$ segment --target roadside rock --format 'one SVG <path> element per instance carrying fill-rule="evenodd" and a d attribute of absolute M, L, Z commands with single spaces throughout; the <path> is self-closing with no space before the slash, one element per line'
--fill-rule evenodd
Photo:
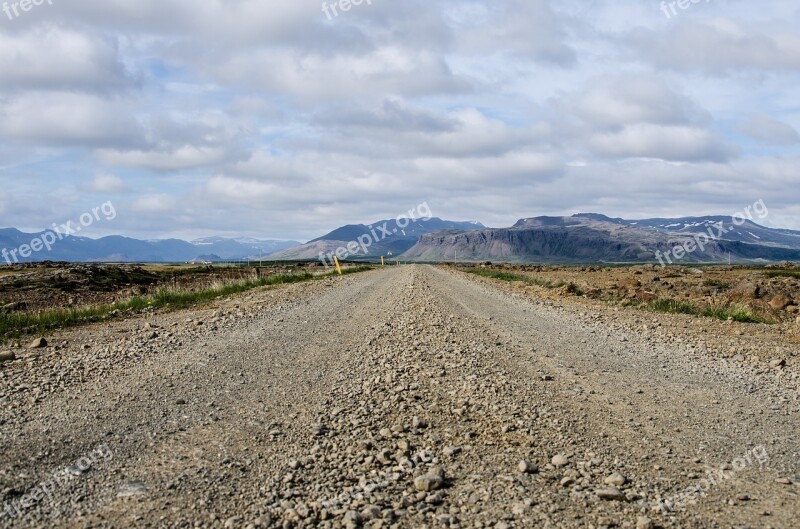
<path fill-rule="evenodd" d="M 793 304 L 793 300 L 787 296 L 783 295 L 778 295 L 773 297 L 769 304 L 774 310 L 780 311 Z"/>
<path fill-rule="evenodd" d="M 29 346 L 29 349 L 34 349 L 43 348 L 48 346 L 48 343 L 45 338 L 41 337 L 39 337 L 32 341 Z"/>
<path fill-rule="evenodd" d="M 129 481 L 122 484 L 119 489 L 117 495 L 118 498 L 129 498 L 146 494 L 147 490 L 145 483 L 141 481 L 135 480 L 133 481 Z"/>
<path fill-rule="evenodd" d="M 728 296 L 732 301 L 746 301 L 758 299 L 762 296 L 762 290 L 760 285 L 753 283 L 743 283 L 733 289 Z"/>
<path fill-rule="evenodd" d="M 611 501 L 624 501 L 625 497 L 624 493 L 615 487 L 607 487 L 596 491 L 596 495 L 601 499 Z"/>
<path fill-rule="evenodd" d="M 627 483 L 627 478 L 619 473 L 615 473 L 605 478 L 604 483 L 611 486 L 616 487 L 621 487 Z"/>
<path fill-rule="evenodd" d="M 414 486 L 416 490 L 423 492 L 429 492 L 441 489 L 444 485 L 444 481 L 445 475 L 443 470 L 436 468 L 424 475 L 417 477 L 414 481 Z"/>
<path fill-rule="evenodd" d="M 458 455 L 462 450 L 462 448 L 458 446 L 448 446 L 444 448 L 443 452 L 445 456 L 452 457 Z"/>

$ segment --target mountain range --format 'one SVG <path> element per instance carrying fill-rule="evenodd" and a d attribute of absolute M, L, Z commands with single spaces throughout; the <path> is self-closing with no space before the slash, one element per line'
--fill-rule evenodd
<path fill-rule="evenodd" d="M 628 220 L 594 213 L 582 213 L 567 217 L 539 217 L 525 218 L 508 228 L 489 228 L 478 222 L 449 221 L 438 218 L 412 220 L 401 226 L 394 220 L 384 220 L 369 224 L 345 225 L 308 242 L 212 237 L 188 241 L 173 239 L 148 241 L 119 236 L 111 236 L 98 239 L 70 236 L 53 244 L 50 251 L 42 250 L 21 261 L 124 262 L 171 262 L 261 259 L 293 261 L 318 260 L 321 256 L 329 256 L 359 241 L 369 243 L 355 252 L 348 252 L 348 260 L 376 259 L 382 256 L 416 262 L 461 261 L 493 261 L 527 263 L 602 263 L 661 262 L 665 263 L 748 262 L 800 261 L 800 231 L 764 227 L 751 220 L 738 221 L 730 216 L 709 216 Z M 0 249 L 17 249 L 48 232 L 25 233 L 13 228 L 0 229 Z M 680 246 L 692 249 L 688 252 L 674 249 Z M 0 264 L 10 261 L 4 253 Z"/>
<path fill-rule="evenodd" d="M 523 219 L 510 228 L 488 228 L 466 232 L 451 230 L 423 235 L 415 245 L 403 254 L 402 259 L 418 261 L 441 261 L 457 259 L 468 261 L 492 260 L 496 261 L 544 263 L 579 263 L 602 262 L 613 263 L 662 261 L 665 265 L 671 262 L 688 263 L 735 261 L 739 262 L 800 261 L 800 231 L 767 228 L 752 221 L 723 216 L 688 217 L 684 218 L 628 220 L 590 213 L 565 217 L 539 217 Z M 676 246 L 695 247 L 691 252 L 675 251 Z"/>
<path fill-rule="evenodd" d="M 177 239 L 172 239 L 148 241 L 119 236 L 111 236 L 95 239 L 77 236 L 68 236 L 52 244 L 50 250 L 42 249 L 26 258 L 15 255 L 20 262 L 51 260 L 56 261 L 85 262 L 184 262 L 194 260 L 216 261 L 245 259 L 249 257 L 258 258 L 288 247 L 300 244 L 296 241 L 261 240 L 245 238 L 238 239 L 215 237 L 200 239 L 189 242 Z M 0 264 L 5 264 L 15 261 L 10 252 L 41 238 L 47 233 L 52 234 L 54 232 L 25 233 L 13 228 L 0 229 L 0 249 L 6 249 Z"/>

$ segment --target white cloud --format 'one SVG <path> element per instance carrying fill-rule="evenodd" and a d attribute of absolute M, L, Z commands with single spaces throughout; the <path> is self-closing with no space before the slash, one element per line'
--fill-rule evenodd
<path fill-rule="evenodd" d="M 211 62 L 199 68 L 208 69 L 205 74 L 218 82 L 233 82 L 287 96 L 297 101 L 319 103 L 357 97 L 368 98 L 381 98 L 388 94 L 410 96 L 457 93 L 469 90 L 469 84 L 453 74 L 445 60 L 429 51 L 412 49 L 400 43 L 380 47 L 364 53 L 353 54 L 345 51 L 313 53 L 273 48 L 244 52 L 219 64 Z"/>
<path fill-rule="evenodd" d="M 473 9 L 468 8 L 457 12 L 458 41 L 460 49 L 469 53 L 481 55 L 498 54 L 511 54 L 516 60 L 537 62 L 562 66 L 571 66 L 577 61 L 576 52 L 568 42 L 565 22 L 553 9 L 554 3 L 546 0 L 506 0 L 488 3 L 473 3 Z"/>
<path fill-rule="evenodd" d="M 120 61 L 118 47 L 115 39 L 73 29 L 46 24 L 42 26 L 30 28 L 21 33 L 0 33 L 0 88 L 23 89 L 52 89 L 56 90 L 75 89 L 94 91 L 118 90 L 132 84 L 132 80 Z"/>
<path fill-rule="evenodd" d="M 727 161 L 736 154 L 736 150 L 725 143 L 722 139 L 705 129 L 681 126 L 663 126 L 647 124 L 639 124 L 625 127 L 621 131 L 601 133 L 592 136 L 588 143 L 590 148 L 599 155 L 628 158 L 632 157 L 661 159 L 666 161 L 689 162 L 710 161 L 723 162 Z"/>
<path fill-rule="evenodd" d="M 640 55 L 660 67 L 682 70 L 696 70 L 716 75 L 725 75 L 744 70 L 787 71 L 797 72 L 800 68 L 800 35 L 795 31 L 769 31 L 745 20 L 738 21 L 725 18 L 718 18 L 707 22 L 688 22 L 677 24 L 668 31 L 661 33 L 638 31 L 632 43 Z"/>
<path fill-rule="evenodd" d="M 105 149 L 97 151 L 97 156 L 100 161 L 107 165 L 138 168 L 162 172 L 174 171 L 215 165 L 227 159 L 229 154 L 226 149 L 219 147 L 200 147 L 192 145 L 185 145 L 174 149 L 162 151 L 152 150 L 132 150 L 126 151 Z"/>
<path fill-rule="evenodd" d="M 179 205 L 175 197 L 165 194 L 152 194 L 136 198 L 133 202 L 130 209 L 133 214 L 138 214 L 176 215 L 179 210 Z"/>
<path fill-rule="evenodd" d="M 640 123 L 667 125 L 686 124 L 709 121 L 710 117 L 707 112 L 703 111 L 688 97 L 671 88 L 662 78 L 652 74 L 623 74 L 592 79 L 584 93 L 567 99 L 561 106 L 565 110 L 572 108 L 577 115 L 592 126 L 601 127 L 612 127 Z"/>
<path fill-rule="evenodd" d="M 142 140 L 142 130 L 139 123 L 130 116 L 126 104 L 118 100 L 111 100 L 93 95 L 59 91 L 47 92 L 39 91 L 25 93 L 0 100 L 0 136 L 11 141 L 19 141 L 50 145 L 74 145 L 97 146 L 112 144 L 123 145 L 134 145 Z"/>
<path fill-rule="evenodd" d="M 89 185 L 89 189 L 93 192 L 98 193 L 116 193 L 128 190 L 128 188 L 125 183 L 120 177 L 111 174 L 101 173 L 96 175 Z"/>

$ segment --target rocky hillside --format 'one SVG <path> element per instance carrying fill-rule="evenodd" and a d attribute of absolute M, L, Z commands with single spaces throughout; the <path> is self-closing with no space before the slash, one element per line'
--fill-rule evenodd
<path fill-rule="evenodd" d="M 339 248 L 346 248 L 351 243 L 365 241 L 366 252 L 359 248 L 359 251 L 348 255 L 348 260 L 401 255 L 415 245 L 421 236 L 433 232 L 452 230 L 465 233 L 486 227 L 477 222 L 462 222 L 445 220 L 434 217 L 414 220 L 403 226 L 399 226 L 396 220 L 382 220 L 369 225 L 362 224 L 342 226 L 323 236 L 302 245 L 279 251 L 269 256 L 270 260 L 317 260 L 321 254 L 335 253 Z"/>
<path fill-rule="evenodd" d="M 629 221 L 590 214 L 567 217 L 540 217 L 521 220 L 509 228 L 485 229 L 468 232 L 449 230 L 422 236 L 417 244 L 403 255 L 404 259 L 422 261 L 451 261 L 456 257 L 460 260 L 478 261 L 487 260 L 513 262 L 649 262 L 658 260 L 657 252 L 668 254 L 675 246 L 682 245 L 721 222 L 731 231 L 734 227 L 731 217 L 711 217 L 699 219 L 690 226 L 685 222 L 671 222 Z M 787 230 L 773 230 L 748 221 L 743 225 L 676 261 L 683 263 L 727 261 L 729 257 L 735 261 L 763 261 L 800 260 L 800 233 Z M 665 221 L 680 219 L 659 219 Z"/>

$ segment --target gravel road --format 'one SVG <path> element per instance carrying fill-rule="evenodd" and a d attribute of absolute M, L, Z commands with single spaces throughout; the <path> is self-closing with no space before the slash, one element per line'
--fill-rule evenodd
<path fill-rule="evenodd" d="M 799 449 L 800 378 L 793 362 L 767 370 L 711 356 L 689 345 L 691 338 L 657 333 L 659 315 L 636 316 L 517 295 L 489 281 L 431 266 L 391 267 L 345 277 L 254 291 L 199 310 L 160 314 L 74 330 L 48 338 L 49 347 L 16 352 L 17 359 L 0 365 L 0 527 L 625 527 L 634 528 L 798 527 L 800 482 Z"/>

